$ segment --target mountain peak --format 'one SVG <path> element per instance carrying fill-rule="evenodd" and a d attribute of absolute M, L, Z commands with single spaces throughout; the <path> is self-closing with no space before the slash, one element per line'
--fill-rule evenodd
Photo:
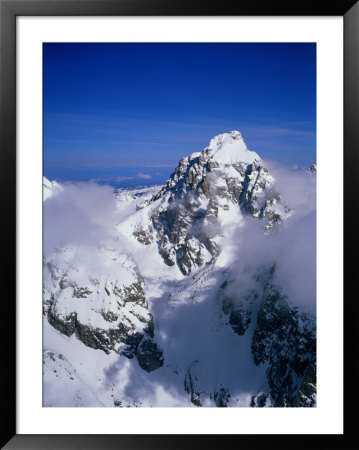
<path fill-rule="evenodd" d="M 309 168 L 308 170 L 313 173 L 316 173 L 317 171 L 317 166 L 316 164 L 312 164 Z"/>
<path fill-rule="evenodd" d="M 261 159 L 258 154 L 248 149 L 240 132 L 236 130 L 226 133 L 220 134 L 211 139 L 210 143 L 206 150 L 208 150 L 213 153 L 213 159 L 219 163 L 224 164 L 230 164 L 243 163 L 250 164 L 255 160 L 259 161 Z"/>

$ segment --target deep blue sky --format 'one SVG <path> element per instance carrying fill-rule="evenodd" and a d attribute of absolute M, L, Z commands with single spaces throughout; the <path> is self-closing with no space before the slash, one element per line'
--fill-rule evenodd
<path fill-rule="evenodd" d="M 49 44 L 43 46 L 44 130 L 44 175 L 52 179 L 82 179 L 97 178 L 111 182 L 118 177 L 121 183 L 143 184 L 162 181 L 167 178 L 181 157 L 203 149 L 214 135 L 236 129 L 241 132 L 249 148 L 257 152 L 264 159 L 275 160 L 289 165 L 308 166 L 316 160 L 316 44 Z"/>

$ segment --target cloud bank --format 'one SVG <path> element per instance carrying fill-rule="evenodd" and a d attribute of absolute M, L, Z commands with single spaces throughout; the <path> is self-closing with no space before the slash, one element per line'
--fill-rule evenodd
<path fill-rule="evenodd" d="M 197 293 L 189 290 L 189 277 L 172 280 L 162 277 L 161 268 L 147 256 L 149 249 L 145 246 L 134 246 L 118 234 L 116 226 L 135 211 L 135 202 L 129 201 L 128 206 L 119 206 L 111 187 L 98 185 L 94 183 L 64 184 L 63 189 L 44 202 L 44 251 L 46 256 L 59 247 L 70 244 L 88 247 L 89 264 L 96 264 L 96 245 L 105 240 L 122 252 L 129 252 L 141 270 L 152 263 L 157 274 L 153 279 L 146 278 L 147 287 L 152 290 L 148 297 L 155 324 L 155 339 L 164 352 L 165 366 L 149 374 L 141 369 L 135 359 L 130 361 L 120 356 L 103 371 L 105 386 L 115 385 L 120 397 L 142 402 L 142 406 L 190 406 L 189 398 L 182 387 L 190 366 L 198 376 L 202 387 L 212 393 L 214 386 L 225 385 L 239 402 L 238 406 L 248 405 L 250 397 L 265 379 L 265 367 L 255 367 L 251 350 L 251 333 L 257 322 L 252 320 L 249 331 L 243 336 L 236 335 L 230 326 L 224 326 L 226 319 L 218 302 L 218 294 L 223 277 L 229 275 L 234 281 L 231 287 L 234 293 L 255 288 L 255 282 L 252 275 L 261 267 L 276 265 L 274 280 L 283 290 L 292 304 L 314 313 L 316 305 L 316 185 L 315 176 L 307 171 L 287 170 L 270 162 L 270 171 L 276 179 L 276 189 L 294 213 L 287 221 L 280 226 L 278 232 L 268 236 L 263 233 L 264 222 L 249 216 L 241 217 L 239 222 L 231 227 L 231 238 L 227 244 L 231 249 L 232 261 L 225 275 L 222 267 L 216 268 Z M 184 301 L 175 297 L 180 296 L 184 291 Z M 175 293 L 172 304 L 169 296 Z"/>

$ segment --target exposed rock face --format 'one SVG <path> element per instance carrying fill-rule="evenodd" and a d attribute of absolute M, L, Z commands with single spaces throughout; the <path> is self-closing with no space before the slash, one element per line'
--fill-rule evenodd
<path fill-rule="evenodd" d="M 219 254 L 221 248 L 216 241 L 217 237 L 223 236 L 222 223 L 223 215 L 232 211 L 250 215 L 264 220 L 264 229 L 268 232 L 274 230 L 275 226 L 290 215 L 290 210 L 282 202 L 280 196 L 273 188 L 274 179 L 257 154 L 248 150 L 240 133 L 235 131 L 215 137 L 203 151 L 181 159 L 173 174 L 163 187 L 147 204 L 151 209 L 150 216 L 156 235 L 159 251 L 167 265 L 177 265 L 184 275 L 189 275 L 194 267 L 199 267 Z M 142 243 L 146 245 L 154 241 L 152 229 L 141 229 L 134 230 L 134 236 Z"/>
<path fill-rule="evenodd" d="M 140 367 L 149 372 L 157 369 L 163 365 L 163 353 L 156 343 L 150 339 L 146 338 L 142 340 L 137 348 L 137 352 L 136 354 Z"/>
<path fill-rule="evenodd" d="M 228 404 L 231 396 L 228 389 L 223 387 L 219 387 L 221 388 L 215 390 L 213 396 L 213 398 L 217 407 L 227 407 Z"/>
<path fill-rule="evenodd" d="M 263 393 L 251 397 L 250 407 L 264 407 L 271 406 L 269 399 L 268 401 L 269 394 Z"/>
<path fill-rule="evenodd" d="M 316 358 L 314 354 L 312 361 L 308 367 L 295 400 L 294 406 L 303 407 L 316 407 L 316 387 L 317 383 L 316 378 Z"/>
<path fill-rule="evenodd" d="M 108 271 L 105 276 L 95 268 L 93 273 L 81 273 L 81 257 L 86 257 L 81 248 L 73 248 L 67 247 L 44 262 L 44 312 L 47 316 L 49 323 L 60 332 L 68 336 L 74 335 L 87 346 L 95 349 L 99 349 L 107 353 L 114 351 L 129 358 L 137 357 L 141 366 L 148 371 L 156 369 L 163 364 L 162 352 L 153 341 L 154 329 L 152 314 L 149 312 L 144 290 L 144 282 L 131 258 L 104 247 L 98 249 L 98 258 Z"/>
<path fill-rule="evenodd" d="M 220 296 L 222 303 L 222 311 L 227 315 L 229 315 L 229 323 L 234 331 L 236 333 L 241 336 L 245 333 L 251 321 L 252 315 L 253 303 L 258 300 L 259 295 L 258 291 L 253 289 L 241 291 L 241 290 L 235 292 L 233 287 L 231 290 L 231 284 L 226 280 L 221 286 Z"/>
<path fill-rule="evenodd" d="M 133 234 L 141 244 L 148 245 L 152 244 L 154 242 L 153 231 L 152 227 L 150 225 L 147 230 L 141 229 L 134 231 Z"/>
<path fill-rule="evenodd" d="M 220 285 L 217 296 L 221 309 L 234 333 L 241 337 L 245 335 L 249 341 L 254 364 L 259 367 L 266 367 L 261 384 L 261 390 L 252 396 L 249 407 L 275 407 L 316 406 L 316 372 L 315 368 L 316 354 L 316 331 L 315 319 L 311 314 L 291 305 L 279 286 L 275 282 L 275 266 L 258 268 L 248 279 L 247 288 L 241 286 L 234 282 L 230 277 Z M 231 393 L 223 386 L 210 390 L 203 380 L 207 378 L 203 372 L 200 361 L 195 361 L 188 369 L 185 380 L 185 390 L 190 396 L 191 402 L 197 406 L 203 406 L 208 399 L 215 401 L 217 406 L 227 406 L 222 404 L 227 397 L 227 404 L 231 397 Z M 214 396 L 214 392 L 218 392 L 222 401 Z"/>
<path fill-rule="evenodd" d="M 312 164 L 309 168 L 308 170 L 313 173 L 316 174 L 317 172 L 317 166 L 316 164 Z"/>
<path fill-rule="evenodd" d="M 195 360 L 189 367 L 186 374 L 184 385 L 185 390 L 190 397 L 191 403 L 198 407 L 207 406 L 208 402 L 217 407 L 227 407 L 231 396 L 229 390 L 221 384 L 209 387 L 203 385 L 203 375 L 201 375 L 201 369 L 199 360 Z"/>
<path fill-rule="evenodd" d="M 315 372 L 314 368 L 316 351 L 315 319 L 308 313 L 302 312 L 296 308 L 289 305 L 286 296 L 282 294 L 281 288 L 275 285 L 271 276 L 264 288 L 263 296 L 257 316 L 257 325 L 252 337 L 252 349 L 255 365 L 268 364 L 267 375 L 268 390 L 267 395 L 272 406 L 297 406 L 298 403 L 307 401 L 310 403 L 315 397 Z M 258 396 L 254 402 L 258 407 L 261 402 Z M 259 397 L 264 399 L 263 394 Z"/>
<path fill-rule="evenodd" d="M 174 381 L 175 392 L 196 406 L 311 407 L 316 406 L 316 340 L 315 317 L 292 305 L 276 280 L 275 265 L 267 262 L 260 267 L 254 255 L 248 265 L 242 254 L 231 255 L 226 246 L 228 242 L 238 254 L 243 247 L 231 244 L 240 237 L 242 224 L 261 224 L 260 228 L 270 239 L 292 213 L 275 189 L 275 181 L 258 155 L 248 150 L 239 132 L 230 132 L 214 138 L 203 151 L 182 159 L 172 175 L 162 188 L 116 191 L 117 198 L 128 215 L 116 226 L 123 238 L 129 239 L 123 247 L 133 249 L 139 265 L 143 271 L 142 276 L 132 257 L 101 242 L 96 247 L 67 246 L 46 257 L 44 264 L 43 309 L 45 319 L 57 330 L 67 336 L 74 336 L 89 348 L 101 350 L 106 358 L 116 358 L 113 371 L 117 373 L 118 368 L 143 376 L 139 368 L 149 372 L 160 370 L 146 379 L 146 383 L 162 381 L 168 376 L 168 386 Z M 49 368 L 52 382 L 56 382 L 60 369 L 71 382 L 76 362 L 64 360 L 57 352 L 45 350 L 44 359 Z M 137 396 L 126 398 L 127 392 L 121 389 L 111 394 L 110 407 L 141 406 Z M 44 188 L 49 198 L 61 191 L 48 181 Z M 76 406 L 83 406 L 84 397 L 74 394 Z M 313 165 L 306 174 L 312 181 L 317 168 Z M 255 374 L 256 382 L 247 382 L 246 368 L 250 374 Z M 197 337 L 198 328 L 200 332 L 198 343 L 187 349 Z M 182 346 L 177 354 L 177 337 Z M 82 380 L 74 377 L 80 387 Z M 107 389 L 104 382 L 100 389 Z M 229 229 L 235 229 L 229 237 Z"/>
<path fill-rule="evenodd" d="M 191 402 L 196 406 L 202 406 L 201 396 L 205 396 L 205 392 L 201 389 L 200 384 L 200 379 L 197 373 L 198 367 L 198 361 L 195 361 L 188 369 L 185 379 L 184 384 L 185 391 L 190 395 Z"/>

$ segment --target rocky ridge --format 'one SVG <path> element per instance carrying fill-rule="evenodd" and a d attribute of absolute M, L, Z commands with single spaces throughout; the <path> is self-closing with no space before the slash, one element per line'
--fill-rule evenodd
<path fill-rule="evenodd" d="M 249 404 L 241 406 L 264 407 L 316 406 L 316 348 L 315 317 L 292 304 L 275 280 L 275 265 L 251 269 L 249 286 L 236 286 L 236 267 L 221 268 L 219 276 L 216 263 L 221 254 L 224 242 L 228 239 L 227 224 L 240 224 L 243 217 L 250 217 L 262 224 L 263 233 L 269 236 L 275 233 L 293 212 L 276 190 L 274 178 L 256 153 L 248 150 L 240 133 L 233 131 L 215 137 L 203 151 L 182 159 L 171 176 L 161 188 L 116 192 L 118 202 L 136 201 L 136 209 L 118 228 L 119 232 L 133 240 L 144 249 L 158 252 L 164 264 L 178 269 L 183 278 L 171 280 L 171 289 L 166 300 L 170 309 L 181 303 L 195 304 L 208 297 L 208 285 L 215 294 L 216 313 L 213 317 L 213 330 L 227 326 L 238 339 L 246 339 L 250 344 L 251 359 L 258 369 L 266 369 L 258 391 L 252 394 Z M 82 272 L 82 261 L 88 258 L 87 251 L 80 247 L 65 247 L 44 258 L 44 316 L 52 326 L 66 336 L 75 336 L 88 347 L 110 354 L 116 353 L 129 359 L 135 359 L 143 370 L 151 372 L 168 367 L 165 353 L 155 335 L 158 331 L 148 298 L 148 286 L 132 256 L 101 243 L 90 255 L 96 262 L 91 271 Z M 194 406 L 233 406 L 239 401 L 226 383 L 219 381 L 208 385 L 201 360 L 194 359 L 183 371 L 178 372 L 184 390 Z M 137 406 L 138 402 L 117 396 L 114 406 Z M 308 172 L 315 174 L 317 169 L 313 165 Z M 51 356 L 47 351 L 46 360 L 53 363 Z"/>
<path fill-rule="evenodd" d="M 138 241 L 146 245 L 157 241 L 159 251 L 167 265 L 177 265 L 184 275 L 189 275 L 192 271 L 215 258 L 221 250 L 218 240 L 223 236 L 223 218 L 239 213 L 263 220 L 264 231 L 268 233 L 273 232 L 276 226 L 290 216 L 291 212 L 274 188 L 274 179 L 257 154 L 248 150 L 241 135 L 237 130 L 214 137 L 203 151 L 181 159 L 175 170 L 159 192 L 142 206 L 150 210 L 149 216 L 150 226 L 140 226 L 133 232 Z"/>
<path fill-rule="evenodd" d="M 145 297 L 145 287 L 144 282 L 132 258 L 113 249 L 102 246 L 96 249 L 96 255 L 100 263 L 106 267 L 107 271 L 105 275 L 95 266 L 92 273 L 82 271 L 82 262 L 87 256 L 86 251 L 80 247 L 65 247 L 44 260 L 43 310 L 50 324 L 56 329 L 67 336 L 74 335 L 87 346 L 108 353 L 112 351 L 130 358 L 137 357 L 139 363 L 142 368 L 148 371 L 154 370 L 163 364 L 162 352 L 153 340 L 154 334 L 153 318 L 148 308 L 148 304 Z"/>

